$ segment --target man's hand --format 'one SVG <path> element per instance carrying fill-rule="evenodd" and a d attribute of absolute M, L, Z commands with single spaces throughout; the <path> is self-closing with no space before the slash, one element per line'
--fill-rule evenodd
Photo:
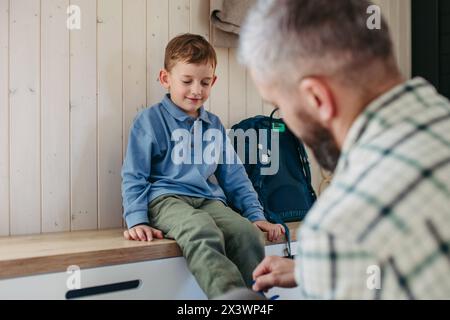
<path fill-rule="evenodd" d="M 280 238 L 281 234 L 285 234 L 285 232 L 284 227 L 280 224 L 274 224 L 270 223 L 267 221 L 256 221 L 252 223 L 257 226 L 260 230 L 267 232 L 267 239 L 270 241 L 278 240 Z"/>
<path fill-rule="evenodd" d="M 295 279 L 294 273 L 295 267 L 295 261 L 290 259 L 274 256 L 269 256 L 264 259 L 256 268 L 253 273 L 253 278 L 255 282 L 253 286 L 253 290 L 258 291 L 267 291 L 273 287 L 292 288 L 297 286 Z"/>
<path fill-rule="evenodd" d="M 144 241 L 151 241 L 155 238 L 159 239 L 163 239 L 163 233 L 159 230 L 158 230 L 146 225 L 139 225 L 124 231 L 124 235 L 125 239 L 129 240 Z"/>

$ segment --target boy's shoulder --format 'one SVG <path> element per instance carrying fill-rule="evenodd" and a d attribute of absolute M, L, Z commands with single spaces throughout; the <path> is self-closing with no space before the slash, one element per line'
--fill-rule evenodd
<path fill-rule="evenodd" d="M 159 121 L 161 116 L 161 112 L 162 104 L 158 103 L 151 106 L 147 107 L 142 110 L 138 112 L 134 118 L 134 123 L 142 125 L 148 125 L 155 121 Z"/>
<path fill-rule="evenodd" d="M 139 128 L 143 129 L 147 131 L 148 130 L 153 129 L 153 131 L 159 131 L 154 129 L 156 129 L 164 123 L 161 119 L 162 116 L 161 111 L 161 103 L 156 104 L 145 108 L 139 111 L 134 118 L 132 128 Z"/>
<path fill-rule="evenodd" d="M 151 106 L 148 106 L 137 113 L 134 120 L 137 121 L 143 121 L 151 119 L 152 117 L 159 116 L 161 113 L 161 109 L 162 105 L 161 103 L 157 103 Z"/>

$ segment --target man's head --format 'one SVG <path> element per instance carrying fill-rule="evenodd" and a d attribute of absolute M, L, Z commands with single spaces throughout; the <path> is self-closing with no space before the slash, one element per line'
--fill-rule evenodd
<path fill-rule="evenodd" d="M 370 30 L 367 26 L 369 1 L 363 0 L 260 0 L 251 11 L 241 30 L 239 56 L 241 62 L 247 66 L 263 98 L 278 106 L 285 121 L 292 131 L 311 148 L 320 164 L 328 170 L 334 170 L 346 135 L 352 123 L 369 102 L 401 81 L 387 24 L 383 17 L 381 21 L 381 29 Z"/>
<path fill-rule="evenodd" d="M 165 53 L 164 69 L 160 70 L 160 81 L 163 86 L 168 89 L 173 102 L 191 116 L 195 117 L 199 114 L 197 111 L 209 97 L 211 88 L 216 79 L 215 72 L 217 61 L 215 50 L 202 36 L 191 34 L 183 34 L 172 39 L 167 45 Z"/>

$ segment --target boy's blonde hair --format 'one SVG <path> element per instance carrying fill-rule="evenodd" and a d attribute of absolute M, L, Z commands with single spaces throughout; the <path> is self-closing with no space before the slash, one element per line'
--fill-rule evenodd
<path fill-rule="evenodd" d="M 166 48 L 165 53 L 164 67 L 169 73 L 177 62 L 183 62 L 191 64 L 204 64 L 211 63 L 214 69 L 216 68 L 217 60 L 216 52 L 212 46 L 206 39 L 199 35 L 187 33 L 174 37 L 176 38 L 171 39 Z"/>

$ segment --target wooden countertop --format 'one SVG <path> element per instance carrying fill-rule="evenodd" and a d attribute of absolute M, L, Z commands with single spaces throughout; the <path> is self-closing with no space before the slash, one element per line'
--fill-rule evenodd
<path fill-rule="evenodd" d="M 123 229 L 112 229 L 108 230 L 82 231 L 7 237 L 0 237 L 0 279 L 54 272 L 65 272 L 70 265 L 77 265 L 82 269 L 110 265 L 176 257 L 181 256 L 180 249 L 174 240 L 164 239 L 150 242 L 128 241 L 123 238 Z M 296 230 L 300 227 L 300 222 L 288 223 L 291 235 L 291 241 L 296 241 Z M 281 240 L 276 242 L 267 242 L 267 246 L 285 242 Z"/>

